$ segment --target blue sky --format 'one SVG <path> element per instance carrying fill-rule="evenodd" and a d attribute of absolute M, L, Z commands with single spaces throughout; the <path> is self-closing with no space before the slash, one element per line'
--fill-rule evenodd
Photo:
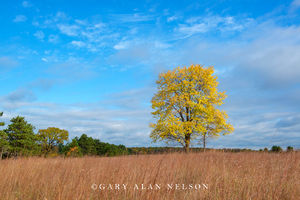
<path fill-rule="evenodd" d="M 285 147 L 289 145 L 300 148 L 300 14 L 300 0 L 288 1 L 236 1 L 98 1 L 94 0 L 72 1 L 44 0 L 46 1 L 2 1 L 0 9 L 0 20 L 2 27 L 0 33 L 0 110 L 4 112 L 3 118 L 7 123 L 10 118 L 19 115 L 23 116 L 38 129 L 53 126 L 67 129 L 72 137 L 85 133 L 106 142 L 131 146 L 154 146 L 149 138 L 150 131 L 149 124 L 152 120 L 150 104 L 151 98 L 156 90 L 155 81 L 160 73 L 178 66 L 185 66 L 193 64 L 213 65 L 219 78 L 220 90 L 225 90 L 228 96 L 222 109 L 226 110 L 235 129 L 233 134 L 209 141 L 208 147 L 224 148 L 260 148 L 278 145 Z"/>

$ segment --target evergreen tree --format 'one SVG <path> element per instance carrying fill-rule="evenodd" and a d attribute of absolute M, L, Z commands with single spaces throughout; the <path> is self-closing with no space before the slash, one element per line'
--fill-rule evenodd
<path fill-rule="evenodd" d="M 7 138 L 7 134 L 2 130 L 0 130 L 0 159 L 2 159 L 3 155 L 3 153 L 6 153 L 9 147 L 9 144 Z M 0 126 L 4 126 L 5 125 L 4 122 L 0 122 Z M 3 112 L 0 112 L 0 118 L 3 114 Z"/>
<path fill-rule="evenodd" d="M 12 154 L 16 156 L 21 155 L 26 155 L 24 156 L 33 155 L 39 153 L 39 147 L 36 141 L 37 141 L 37 137 L 34 133 L 34 131 L 35 127 L 26 121 L 25 121 L 24 117 L 22 117 L 18 116 L 10 120 L 11 123 L 5 131 L 8 135 L 8 139 Z"/>
<path fill-rule="evenodd" d="M 94 140 L 92 137 L 88 137 L 86 134 L 82 134 L 80 138 L 78 140 L 78 144 L 80 147 L 83 154 L 84 155 L 96 155 L 97 153 Z"/>

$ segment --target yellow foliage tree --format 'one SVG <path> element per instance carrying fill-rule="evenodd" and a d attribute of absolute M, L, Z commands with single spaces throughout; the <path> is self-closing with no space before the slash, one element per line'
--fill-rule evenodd
<path fill-rule="evenodd" d="M 201 65 L 192 65 L 188 67 L 178 68 L 160 74 L 157 82 L 158 90 L 152 99 L 152 107 L 154 110 L 152 113 L 156 120 L 156 123 L 151 123 L 152 132 L 150 136 L 154 142 L 162 140 L 166 142 L 175 141 L 179 142 L 184 148 L 186 152 L 189 152 L 190 141 L 205 136 L 219 136 L 220 133 L 227 134 L 231 133 L 233 130 L 233 126 L 226 121 L 228 117 L 225 111 L 221 111 L 217 107 L 222 105 L 223 101 L 226 97 L 225 92 L 219 92 L 217 88 L 218 84 L 217 77 L 213 75 L 214 71 L 213 67 L 206 68 Z"/>

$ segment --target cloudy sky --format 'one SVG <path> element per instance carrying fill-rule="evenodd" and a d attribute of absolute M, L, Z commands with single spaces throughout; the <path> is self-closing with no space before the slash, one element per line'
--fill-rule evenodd
<path fill-rule="evenodd" d="M 235 0 L 183 1 L 99 1 L 95 0 L 75 1 L 68 0 L 20 1 L 1 1 L 0 12 L 1 29 L 0 35 L 0 111 L 4 112 L 3 120 L 8 123 L 11 118 L 19 115 L 23 116 L 38 129 L 53 126 L 69 130 L 71 138 L 85 133 L 106 142 L 131 146 L 154 146 L 163 144 L 153 144 L 149 138 L 150 131 L 149 124 L 152 120 L 150 101 L 156 89 L 155 81 L 159 73 L 178 66 L 186 66 L 192 63 L 215 67 L 219 80 L 221 90 L 225 90 L 228 96 L 222 109 L 226 110 L 235 129 L 234 133 L 209 142 L 209 147 L 222 148 L 260 148 L 278 145 L 285 147 L 289 145 L 300 148 L 300 0 L 288 1 Z"/>

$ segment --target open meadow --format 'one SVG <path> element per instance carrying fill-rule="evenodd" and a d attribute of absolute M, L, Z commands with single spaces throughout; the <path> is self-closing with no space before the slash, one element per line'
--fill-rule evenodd
<path fill-rule="evenodd" d="M 20 199 L 24 200 L 41 199 L 81 199 L 179 199 L 238 199 L 291 200 L 300 199 L 300 152 L 282 153 L 248 152 L 238 153 L 206 152 L 185 154 L 181 153 L 150 155 L 144 155 L 113 157 L 55 158 L 24 158 L 0 160 L 0 199 Z"/>

